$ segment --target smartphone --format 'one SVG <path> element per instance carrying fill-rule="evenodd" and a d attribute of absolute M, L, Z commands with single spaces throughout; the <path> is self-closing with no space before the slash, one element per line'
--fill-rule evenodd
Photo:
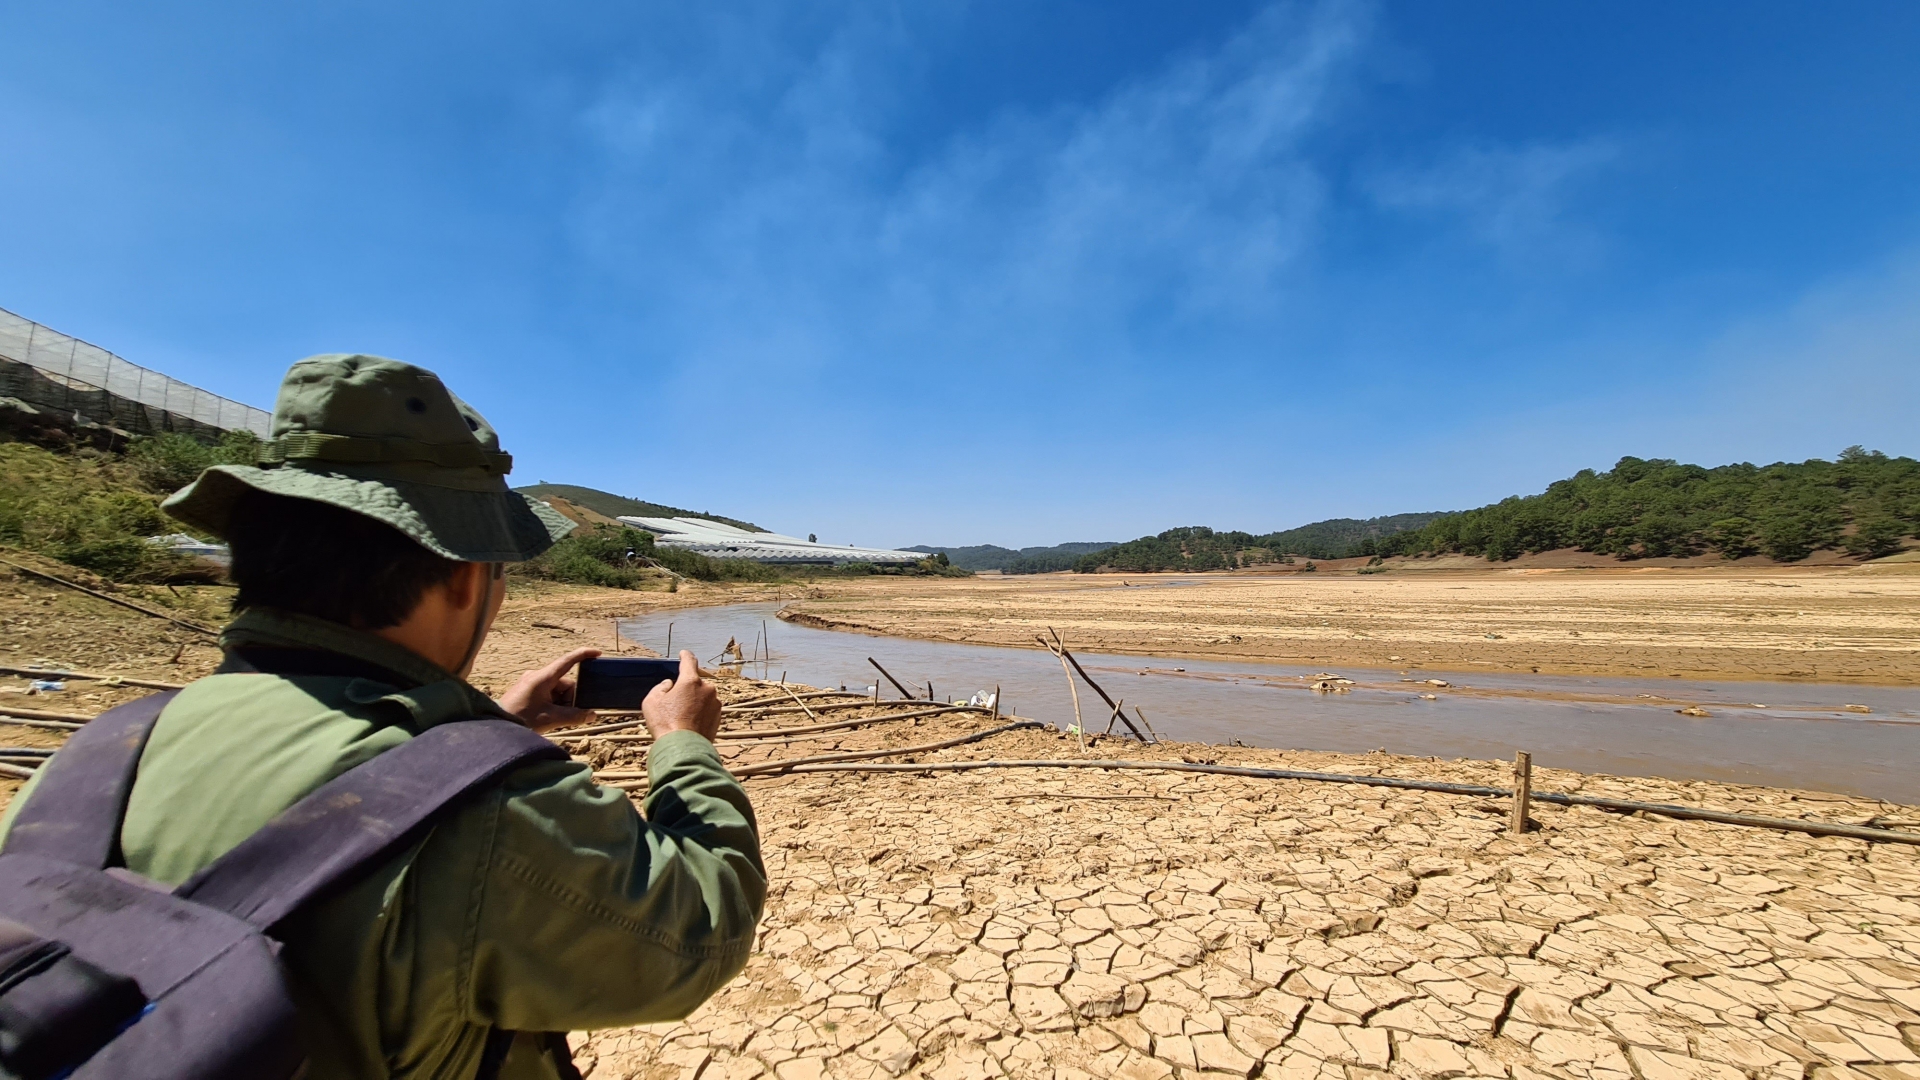
<path fill-rule="evenodd" d="M 602 658 L 583 660 L 578 668 L 574 703 L 576 707 L 602 709 L 638 709 L 649 692 L 661 682 L 676 679 L 680 671 L 680 660 L 661 658 Z"/>

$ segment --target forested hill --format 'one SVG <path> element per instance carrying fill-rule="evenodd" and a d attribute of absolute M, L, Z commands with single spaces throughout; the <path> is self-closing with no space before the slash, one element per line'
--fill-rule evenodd
<path fill-rule="evenodd" d="M 1869 558 L 1899 551 L 1903 538 L 1920 532 L 1920 462 L 1854 446 L 1842 452 L 1836 462 L 1815 459 L 1800 463 L 1738 464 L 1709 468 L 1667 460 L 1624 457 L 1608 472 L 1583 471 L 1535 496 L 1511 497 L 1490 506 L 1441 516 L 1422 528 L 1384 538 L 1375 545 L 1381 555 L 1456 552 L 1504 560 L 1539 551 L 1567 548 L 1628 558 L 1693 555 L 1716 552 L 1730 559 L 1759 554 L 1783 562 L 1800 561 L 1816 550 L 1833 548 Z"/>
<path fill-rule="evenodd" d="M 1844 450 L 1836 461 L 1702 467 L 1664 459 L 1623 458 L 1608 472 L 1585 471 L 1550 485 L 1545 492 L 1456 513 L 1399 515 L 1362 521 L 1338 519 L 1277 533 L 1218 532 L 1204 527 L 1181 528 L 1122 544 L 1078 561 L 1075 570 L 1210 570 L 1284 560 L 1290 556 L 1317 558 L 1461 553 L 1506 561 L 1530 553 L 1569 548 L 1628 559 L 1717 553 L 1731 560 L 1759 554 L 1781 562 L 1796 562 L 1821 549 L 1839 549 L 1864 558 L 1898 552 L 1906 538 L 1920 533 L 1920 461 L 1855 447 Z"/>
<path fill-rule="evenodd" d="M 1115 542 L 1072 542 L 1051 546 L 1033 546 L 1015 550 L 993 545 L 946 547 L 916 545 L 902 550 L 946 554 L 953 566 L 969 570 L 997 570 L 1013 574 L 1052 572 L 1073 569 L 1081 557 L 1117 546 Z"/>
<path fill-rule="evenodd" d="M 750 523 L 702 511 L 686 510 L 575 485 L 541 483 L 512 489 L 517 492 L 536 498 L 560 497 L 608 517 L 632 516 L 647 517 L 693 517 L 716 521 L 754 532 L 767 531 Z"/>
<path fill-rule="evenodd" d="M 1293 557 L 1325 559 L 1370 555 L 1384 538 L 1422 527 L 1445 515 L 1438 513 L 1412 513 L 1365 519 L 1330 519 L 1274 533 L 1254 534 L 1241 531 L 1218 531 L 1205 527 L 1178 528 L 1122 544 L 1078 560 L 1072 567 L 1082 573 L 1105 569 L 1139 572 L 1166 570 L 1215 570 L 1279 561 Z"/>

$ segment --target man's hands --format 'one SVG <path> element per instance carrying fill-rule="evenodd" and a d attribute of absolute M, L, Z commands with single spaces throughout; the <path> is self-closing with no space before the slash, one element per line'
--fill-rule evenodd
<path fill-rule="evenodd" d="M 595 711 L 574 707 L 576 680 L 572 671 L 583 660 L 600 656 L 600 649 L 582 648 L 568 653 L 541 668 L 524 673 L 510 690 L 496 700 L 503 710 L 517 717 L 536 733 L 594 721 Z M 661 682 L 648 693 L 641 708 L 647 729 L 656 739 L 671 731 L 692 730 L 711 740 L 718 732 L 721 715 L 721 700 L 712 685 L 704 681 L 692 652 L 681 650 L 679 678 Z"/>
<path fill-rule="evenodd" d="M 583 660 L 599 657 L 600 649 L 582 648 L 568 653 L 541 668 L 524 673 L 514 685 L 496 701 L 502 709 L 520 719 L 535 732 L 545 732 L 559 727 L 592 722 L 596 715 L 593 711 L 573 706 L 576 684 L 573 669 Z"/>
<path fill-rule="evenodd" d="M 721 702 L 713 686 L 703 680 L 695 656 L 683 649 L 680 653 L 680 673 L 677 679 L 663 682 L 650 691 L 644 700 L 642 710 L 647 730 L 657 739 L 670 732 L 682 730 L 694 731 L 711 740 L 717 735 L 721 717 Z"/>

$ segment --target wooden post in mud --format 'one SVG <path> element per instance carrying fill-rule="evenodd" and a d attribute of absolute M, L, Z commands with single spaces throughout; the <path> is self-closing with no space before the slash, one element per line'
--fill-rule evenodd
<path fill-rule="evenodd" d="M 911 700 L 917 696 L 909 691 L 883 667 L 874 658 L 868 657 L 869 662 L 890 682 L 898 689 L 904 698 Z M 876 701 L 878 694 L 878 688 L 876 683 Z"/>
<path fill-rule="evenodd" d="M 1133 709 L 1150 735 L 1155 743 L 1160 742 L 1157 732 L 1152 728 L 1150 723 L 1145 716 L 1143 711 L 1137 704 Z"/>
<path fill-rule="evenodd" d="M 1063 663 L 1070 662 L 1073 668 L 1118 716 L 1120 720 L 1126 724 L 1135 737 L 1144 743 L 1148 740 L 1124 713 L 1114 699 L 1088 675 L 1066 647 L 1064 642 L 1052 627 L 1047 628 L 1057 644 L 1057 654 L 1063 658 Z M 1042 645 L 1048 645 L 1046 641 L 1042 638 Z M 1051 650 L 1055 646 L 1048 646 Z"/>
<path fill-rule="evenodd" d="M 1515 835 L 1521 835 L 1526 831 L 1531 793 L 1531 753 L 1523 751 L 1516 753 L 1514 768 L 1513 802 L 1511 811 L 1510 832 Z"/>
<path fill-rule="evenodd" d="M 1061 662 L 1064 675 L 1068 681 L 1074 709 L 1075 719 L 1074 729 L 1076 734 L 1079 750 L 1085 752 L 1085 736 L 1076 684 L 1064 653 L 1064 646 L 1057 649 L 1043 639 L 1040 639 L 1042 645 L 1055 655 Z"/>
<path fill-rule="evenodd" d="M 674 654 L 672 648 L 672 640 L 673 622 L 670 621 L 667 631 L 666 647 L 665 656 L 669 658 L 674 658 Z"/>

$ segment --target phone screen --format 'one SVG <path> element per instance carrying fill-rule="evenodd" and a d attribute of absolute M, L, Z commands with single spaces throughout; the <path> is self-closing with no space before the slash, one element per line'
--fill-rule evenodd
<path fill-rule="evenodd" d="M 680 666 L 678 659 L 652 658 L 602 658 L 584 660 L 579 666 L 574 705 L 583 708 L 608 709 L 638 709 L 649 692 L 658 684 L 678 677 Z"/>

